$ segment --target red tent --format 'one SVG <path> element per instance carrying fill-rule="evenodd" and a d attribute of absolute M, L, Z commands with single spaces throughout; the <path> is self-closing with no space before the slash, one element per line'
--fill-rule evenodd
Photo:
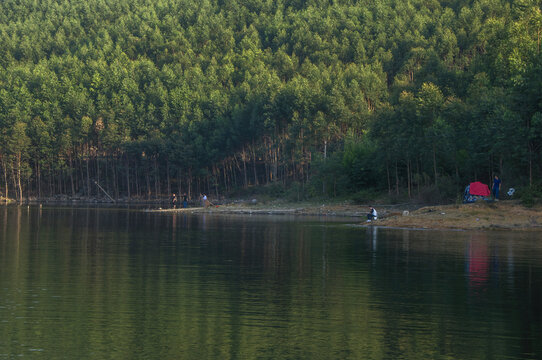
<path fill-rule="evenodd" d="M 486 196 L 484 197 L 490 196 L 490 191 L 488 185 L 484 184 L 480 182 L 472 182 L 471 184 L 470 182 L 469 194 L 471 195 L 482 196 Z"/>

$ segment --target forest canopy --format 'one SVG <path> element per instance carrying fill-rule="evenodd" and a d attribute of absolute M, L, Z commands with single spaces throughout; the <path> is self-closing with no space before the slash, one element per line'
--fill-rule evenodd
<path fill-rule="evenodd" d="M 542 17 L 540 0 L 339 0 L 335 1 L 175 0 L 3 0 L 0 5 L 0 147 L 1 195 L 18 199 L 59 195 L 87 197 L 99 194 L 98 183 L 114 197 L 159 197 L 175 192 L 222 194 L 257 185 L 295 188 L 298 196 L 331 196 L 373 189 L 412 197 L 424 195 L 452 198 L 470 180 L 488 181 L 498 172 L 508 184 L 531 185 L 542 175 L 542 59 L 540 52 Z"/>

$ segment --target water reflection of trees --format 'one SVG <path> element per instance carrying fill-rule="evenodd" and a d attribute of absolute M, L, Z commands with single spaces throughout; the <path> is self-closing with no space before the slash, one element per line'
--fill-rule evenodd
<path fill-rule="evenodd" d="M 41 214 L 36 209 L 4 208 L 0 212 L 1 288 L 10 290 L 0 295 L 3 305 L 8 301 L 19 305 L 8 310 L 0 308 L 0 315 L 9 322 L 0 329 L 1 339 L 45 349 L 47 355 L 62 357 L 82 351 L 99 355 L 129 358 L 136 354 L 152 357 L 177 358 L 185 354 L 195 354 L 204 358 L 308 358 L 324 354 L 330 358 L 392 358 L 399 354 L 408 357 L 423 355 L 438 357 L 440 353 L 482 355 L 487 351 L 479 344 L 487 338 L 478 334 L 534 333 L 520 320 L 537 316 L 535 305 L 540 298 L 540 253 L 528 237 L 521 239 L 508 238 L 504 235 L 484 239 L 475 234 L 455 233 L 448 236 L 435 232 L 388 231 L 372 228 L 366 230 L 301 221 L 207 216 L 157 215 L 152 213 L 87 209 L 44 209 Z M 505 353 L 517 340 L 492 344 L 494 354 Z M 471 275 L 481 277 L 485 292 L 474 293 Z M 540 353 L 540 345 L 528 340 L 521 345 L 523 349 Z M 473 258 L 486 259 L 484 271 L 478 273 Z M 499 312 L 500 318 L 489 317 L 487 311 Z M 470 337 L 458 335 L 466 329 L 471 329 Z M 539 322 L 528 323 L 540 330 Z M 60 336 L 52 330 L 60 327 Z M 464 341 L 460 348 L 457 339 Z"/>
<path fill-rule="evenodd" d="M 384 306 L 383 317 L 386 321 L 387 339 L 392 339 L 388 348 L 405 351 L 415 345 L 419 352 L 439 350 L 443 353 L 452 353 L 473 358 L 488 356 L 517 356 L 516 349 L 523 347 L 528 350 L 520 353 L 540 353 L 542 347 L 531 337 L 542 328 L 542 320 L 523 315 L 532 312 L 541 297 L 542 287 L 529 282 L 533 269 L 537 269 L 535 277 L 541 277 L 540 266 L 535 266 L 541 256 L 540 248 L 532 242 L 537 235 L 524 233 L 480 232 L 391 231 L 381 229 L 378 235 L 378 247 L 374 244 L 369 247 L 373 252 L 371 284 L 373 294 Z M 522 329 L 527 318 L 533 332 Z M 507 339 L 495 343 L 494 338 Z M 374 242 L 374 236 L 369 243 Z"/>

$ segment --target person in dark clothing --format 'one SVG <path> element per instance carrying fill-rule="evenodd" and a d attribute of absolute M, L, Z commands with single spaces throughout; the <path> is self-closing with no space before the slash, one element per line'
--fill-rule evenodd
<path fill-rule="evenodd" d="M 187 194 L 185 192 L 182 197 L 183 203 L 183 208 L 187 208 L 188 202 L 187 198 Z"/>
<path fill-rule="evenodd" d="M 494 198 L 497 202 L 499 199 L 499 193 L 501 185 L 501 181 L 499 177 L 496 175 L 495 174 L 493 181 L 493 186 L 492 190 Z"/>
<path fill-rule="evenodd" d="M 171 204 L 173 208 L 176 208 L 177 201 L 177 197 L 175 193 L 173 193 L 171 197 Z"/>

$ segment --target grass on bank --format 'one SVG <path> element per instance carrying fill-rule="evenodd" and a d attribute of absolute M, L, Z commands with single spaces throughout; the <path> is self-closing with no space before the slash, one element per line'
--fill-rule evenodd
<path fill-rule="evenodd" d="M 246 189 L 239 189 L 226 194 L 225 199 L 244 199 L 248 205 L 259 206 L 284 206 L 288 205 L 307 206 L 315 206 L 319 204 L 338 205 L 364 205 L 368 204 L 379 205 L 408 205 L 418 207 L 431 205 L 462 204 L 464 188 L 459 190 L 456 185 L 444 181 L 439 187 L 433 186 L 416 187 L 412 189 L 410 196 L 405 189 L 394 190 L 369 188 L 352 191 L 344 191 L 335 195 L 325 194 L 321 186 L 317 187 L 312 184 L 293 183 L 288 185 L 277 183 L 250 187 Z M 519 187 L 511 197 L 507 193 L 508 189 L 501 189 L 500 200 L 516 200 L 525 207 L 532 207 L 542 203 L 542 184 L 534 184 L 536 185 Z"/>

